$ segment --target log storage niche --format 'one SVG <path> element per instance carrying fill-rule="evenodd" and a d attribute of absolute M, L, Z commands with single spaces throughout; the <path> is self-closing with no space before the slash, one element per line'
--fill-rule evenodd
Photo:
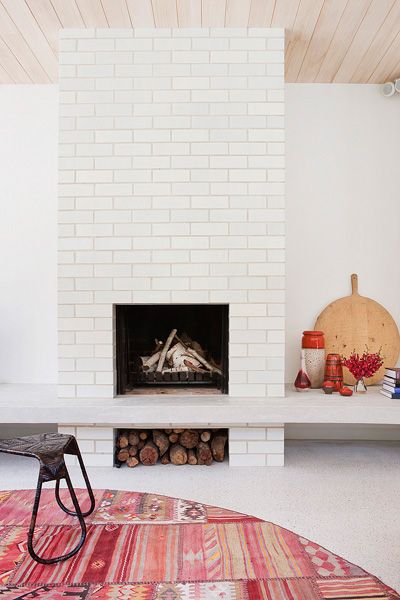
<path fill-rule="evenodd" d="M 130 468 L 140 465 L 151 466 L 160 463 L 164 465 L 169 464 L 178 465 L 210 465 L 215 462 L 223 462 L 228 455 L 228 429 L 130 429 L 126 430 L 118 429 L 115 436 L 115 466 L 120 467 L 124 465 Z"/>
<path fill-rule="evenodd" d="M 228 336 L 229 320 L 228 305 L 217 304 L 197 305 L 116 305 L 116 347 L 118 394 L 205 394 L 228 393 Z"/>

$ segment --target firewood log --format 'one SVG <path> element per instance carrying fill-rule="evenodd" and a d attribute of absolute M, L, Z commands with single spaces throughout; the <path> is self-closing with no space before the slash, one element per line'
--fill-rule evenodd
<path fill-rule="evenodd" d="M 171 342 L 171 345 L 166 355 L 166 360 L 169 362 L 172 356 L 178 349 L 180 346 L 183 350 L 184 349 L 182 345 L 178 342 L 174 344 L 175 343 Z"/>
<path fill-rule="evenodd" d="M 161 462 L 163 465 L 170 464 L 169 452 L 167 452 L 160 458 Z"/>
<path fill-rule="evenodd" d="M 139 463 L 138 459 L 132 456 L 131 456 L 127 459 L 126 463 L 128 467 L 132 468 L 136 467 Z"/>
<path fill-rule="evenodd" d="M 169 441 L 173 444 L 177 442 L 179 438 L 179 434 L 175 433 L 171 433 L 169 436 Z"/>
<path fill-rule="evenodd" d="M 170 444 L 169 441 L 168 437 L 166 434 L 159 430 L 154 430 L 153 433 L 153 440 L 156 446 L 157 446 L 159 450 L 160 456 L 164 455 L 168 449 Z"/>
<path fill-rule="evenodd" d="M 177 355 L 181 355 L 184 362 L 178 361 L 179 364 L 184 364 L 192 370 L 196 371 L 199 366 L 200 368 L 200 361 L 195 359 L 195 363 L 193 363 L 193 354 L 189 354 L 188 349 L 189 345 L 192 349 L 194 343 L 192 339 L 187 336 L 186 340 L 181 339 L 178 335 L 175 335 L 175 339 L 178 343 L 173 348 L 176 352 Z M 176 362 L 176 355 L 174 357 L 175 351 L 171 358 L 173 362 Z M 202 351 L 198 353 L 202 356 Z M 189 358 L 192 358 L 192 360 L 188 361 Z M 187 364 L 189 361 L 190 365 Z"/>
<path fill-rule="evenodd" d="M 143 440 L 139 440 L 139 442 L 137 446 L 138 448 L 138 450 L 140 450 L 144 447 L 145 443 L 145 441 Z"/>
<path fill-rule="evenodd" d="M 191 370 L 198 373 L 202 373 L 207 372 L 206 370 L 197 366 L 192 362 L 186 359 L 183 361 L 185 366 L 189 368 Z"/>
<path fill-rule="evenodd" d="M 177 465 L 181 465 L 186 464 L 186 463 L 188 459 L 187 451 L 182 446 L 178 444 L 174 444 L 170 449 L 170 459 L 173 464 Z"/>
<path fill-rule="evenodd" d="M 186 367 L 190 366 L 186 364 L 189 359 L 192 364 L 194 369 L 201 366 L 199 361 L 187 353 L 186 347 L 182 343 L 178 342 L 173 345 L 168 352 L 166 358 L 168 365 L 173 368 L 180 369 Z"/>
<path fill-rule="evenodd" d="M 211 438 L 211 432 L 207 430 L 206 430 L 202 432 L 200 436 L 202 442 L 208 442 Z"/>
<path fill-rule="evenodd" d="M 173 429 L 173 433 L 175 433 L 179 434 L 184 432 L 184 428 L 178 429 L 180 428 L 176 429 L 177 428 Z"/>
<path fill-rule="evenodd" d="M 191 449 L 196 447 L 199 441 L 199 433 L 196 431 L 187 429 L 180 435 L 179 440 L 179 444 L 188 449 Z"/>
<path fill-rule="evenodd" d="M 139 442 L 139 436 L 138 432 L 134 431 L 130 431 L 128 435 L 128 437 L 129 445 L 133 446 L 137 446 L 137 445 Z"/>
<path fill-rule="evenodd" d="M 118 438 L 117 445 L 120 448 L 124 448 L 128 446 L 129 445 L 129 441 L 128 436 L 126 432 L 122 433 L 121 433 Z"/>
<path fill-rule="evenodd" d="M 148 441 L 140 451 L 139 456 L 142 463 L 147 466 L 154 465 L 156 464 L 159 457 L 158 447 L 152 441 Z"/>
<path fill-rule="evenodd" d="M 141 431 L 139 434 L 140 441 L 141 440 L 147 440 L 148 436 L 148 433 L 145 431 Z"/>
<path fill-rule="evenodd" d="M 155 345 L 152 351 L 151 352 L 151 356 L 159 351 L 161 351 L 164 344 L 162 340 L 158 340 L 156 337 L 154 341 L 155 343 Z"/>
<path fill-rule="evenodd" d="M 177 330 L 176 329 L 172 329 L 167 339 L 161 352 L 156 371 L 160 373 L 164 364 L 167 353 L 168 350 L 177 332 Z"/>
<path fill-rule="evenodd" d="M 136 445 L 132 446 L 129 446 L 129 455 L 132 457 L 137 456 L 138 452 L 138 446 Z"/>
<path fill-rule="evenodd" d="M 214 436 L 211 441 L 211 445 L 212 455 L 215 461 L 219 462 L 223 462 L 225 455 L 225 445 L 227 441 L 227 435 L 222 433 Z"/>
<path fill-rule="evenodd" d="M 213 461 L 211 449 L 209 445 L 207 443 L 200 441 L 197 447 L 197 460 L 199 465 L 211 465 Z"/>
<path fill-rule="evenodd" d="M 189 449 L 187 453 L 188 455 L 188 464 L 192 465 L 196 465 L 197 463 L 197 459 L 196 454 L 194 449 Z"/>
<path fill-rule="evenodd" d="M 129 452 L 127 448 L 120 449 L 117 455 L 117 459 L 121 462 L 125 462 L 129 457 Z"/>
<path fill-rule="evenodd" d="M 157 352 L 148 358 L 143 363 L 143 370 L 147 370 L 153 365 L 157 363 L 160 357 L 161 353 L 161 351 L 159 351 Z"/>
<path fill-rule="evenodd" d="M 222 375 L 222 371 L 218 368 L 212 365 L 197 352 L 192 348 L 188 346 L 187 351 L 188 353 L 193 356 L 210 371 L 212 372 L 216 372 L 221 375 Z"/>
<path fill-rule="evenodd" d="M 183 342 L 186 344 L 187 348 L 188 346 L 192 348 L 196 351 L 203 357 L 205 357 L 205 352 L 203 348 L 199 342 L 195 340 L 194 340 L 185 332 L 183 332 L 181 337 L 182 337 Z"/>
<path fill-rule="evenodd" d="M 155 338 L 154 342 L 155 342 L 156 347 L 162 348 L 160 347 L 162 347 L 164 343 L 163 341 L 158 339 L 159 338 Z"/>
<path fill-rule="evenodd" d="M 164 432 L 168 435 L 172 433 L 172 429 L 164 429 Z"/>
<path fill-rule="evenodd" d="M 198 342 L 194 340 L 185 332 L 183 332 L 179 341 L 183 344 L 186 348 L 189 347 L 193 348 L 199 354 L 204 357 L 205 353 L 202 347 Z"/>

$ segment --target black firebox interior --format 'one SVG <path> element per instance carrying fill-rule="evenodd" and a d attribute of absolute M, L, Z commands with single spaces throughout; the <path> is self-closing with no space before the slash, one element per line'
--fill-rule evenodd
<path fill-rule="evenodd" d="M 214 393 L 228 393 L 228 378 L 229 306 L 225 304 L 139 304 L 135 305 L 115 305 L 116 331 L 117 389 L 118 394 L 140 393 L 143 389 L 147 393 L 174 393 L 168 391 L 168 387 L 176 389 L 180 393 L 184 393 L 185 389 L 197 388 L 196 393 L 201 393 L 200 387 L 207 395 L 212 387 Z M 222 374 L 217 372 L 199 373 L 166 373 L 162 377 L 157 373 L 147 373 L 142 370 L 142 358 L 151 355 L 156 346 L 156 340 L 166 341 L 172 329 L 177 329 L 177 336 L 185 340 L 189 339 L 199 344 L 207 361 L 218 367 Z"/>

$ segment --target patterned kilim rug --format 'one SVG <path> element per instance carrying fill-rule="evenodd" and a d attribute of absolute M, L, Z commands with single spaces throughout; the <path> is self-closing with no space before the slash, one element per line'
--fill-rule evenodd
<path fill-rule="evenodd" d="M 97 490 L 95 512 L 87 519 L 88 533 L 85 545 L 78 555 L 68 561 L 53 565 L 42 565 L 32 561 L 27 551 L 26 538 L 34 495 L 33 491 L 0 491 L 0 600 L 34 599 L 75 600 L 302 600 L 400 599 L 399 595 L 370 574 L 314 543 L 278 526 L 247 515 L 194 502 L 151 494 L 106 490 Z M 60 511 L 55 503 L 53 490 L 44 490 L 38 522 L 36 548 L 39 554 L 50 557 L 77 543 L 79 531 L 72 518 Z M 78 496 L 84 508 L 88 505 L 84 490 L 78 490 Z M 67 502 L 67 493 L 61 495 Z"/>

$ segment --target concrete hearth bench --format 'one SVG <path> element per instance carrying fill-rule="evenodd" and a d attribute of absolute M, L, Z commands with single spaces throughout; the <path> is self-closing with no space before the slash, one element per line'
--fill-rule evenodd
<path fill-rule="evenodd" d="M 166 396 L 159 398 L 144 396 L 123 396 L 110 399 L 89 398 L 76 400 L 57 398 L 56 386 L 48 385 L 0 384 L 0 424 L 56 424 L 60 433 L 71 433 L 77 437 L 85 462 L 89 466 L 111 466 L 113 461 L 114 429 L 128 427 L 199 427 L 224 427 L 229 429 L 229 466 L 282 466 L 284 462 L 284 428 L 286 424 L 400 425 L 400 401 L 387 399 L 375 389 L 370 389 L 366 395 L 343 398 L 337 395 L 327 396 L 315 390 L 304 394 L 288 391 L 285 398 L 254 398 L 222 396 Z"/>

